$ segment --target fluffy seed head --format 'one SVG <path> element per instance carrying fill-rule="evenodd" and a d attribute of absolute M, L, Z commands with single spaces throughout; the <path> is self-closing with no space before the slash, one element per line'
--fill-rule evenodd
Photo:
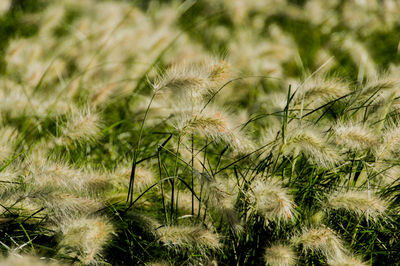
<path fill-rule="evenodd" d="M 378 159 L 390 159 L 394 156 L 393 155 L 392 153 L 400 149 L 400 125 L 397 125 L 390 128 L 384 132 L 383 139 L 382 143 L 378 146 L 377 146 L 375 150 L 375 154 Z"/>
<path fill-rule="evenodd" d="M 255 210 L 265 217 L 266 221 L 286 221 L 292 219 L 294 212 L 294 206 L 293 201 L 291 196 L 286 189 L 282 187 L 281 183 L 276 180 L 270 179 L 266 181 L 262 180 L 258 180 L 253 183 L 251 187 L 251 190 L 248 194 L 249 201 L 254 204 Z"/>
<path fill-rule="evenodd" d="M 202 111 L 202 106 L 196 106 L 196 110 L 189 109 L 187 110 L 182 110 L 177 114 L 178 118 L 177 127 L 176 125 L 177 130 L 184 134 L 187 134 L 197 132 L 217 142 L 222 141 L 230 145 L 235 153 L 247 153 L 252 151 L 253 145 L 251 141 L 235 124 L 234 119 L 227 113 L 214 107 L 208 107 Z"/>
<path fill-rule="evenodd" d="M 344 145 L 350 149 L 359 150 L 371 148 L 375 146 L 378 142 L 376 135 L 371 129 L 365 127 L 365 126 L 349 124 L 348 125 L 344 125 L 338 124 L 334 129 L 336 140 L 339 144 Z"/>
<path fill-rule="evenodd" d="M 325 226 L 319 226 L 321 227 L 304 229 L 303 230 L 302 234 L 298 236 L 293 239 L 293 243 L 297 245 L 301 244 L 303 248 L 303 251 L 308 252 L 310 251 L 315 252 L 320 252 L 328 258 L 337 258 L 342 256 L 345 251 L 342 241 L 338 238 L 333 230 Z"/>
<path fill-rule="evenodd" d="M 155 91 L 166 88 L 170 89 L 173 91 L 190 97 L 199 98 L 211 92 L 223 81 L 229 76 L 229 67 L 227 63 L 221 60 L 220 62 L 215 62 L 187 63 L 171 66 L 162 77 L 158 78 L 153 85 Z"/>
<path fill-rule="evenodd" d="M 61 229 L 63 237 L 59 244 L 61 248 L 60 253 L 78 256 L 77 257 L 84 263 L 96 263 L 96 258 L 100 253 L 103 248 L 111 238 L 114 231 L 112 224 L 102 217 L 96 217 L 92 218 L 84 217 L 82 218 L 75 218 L 64 221 L 61 225 Z"/>
<path fill-rule="evenodd" d="M 357 215 L 361 216 L 365 215 L 367 219 L 375 219 L 384 214 L 388 207 L 389 203 L 378 197 L 375 193 L 368 191 L 349 191 L 347 192 L 335 192 L 328 196 L 328 206 L 334 209 L 343 209 L 350 212 L 354 213 Z"/>
<path fill-rule="evenodd" d="M 192 226 L 165 226 L 167 227 L 160 228 L 158 232 L 159 236 L 159 240 L 163 243 L 168 246 L 187 247 L 198 247 L 202 248 L 215 249 L 219 248 L 219 243 L 217 235 L 210 231 L 200 227 Z"/>
<path fill-rule="evenodd" d="M 88 109 L 83 111 L 71 113 L 63 130 L 63 136 L 74 141 L 87 140 L 91 140 L 95 139 L 98 135 L 100 131 L 100 119 L 98 115 L 93 113 Z"/>
<path fill-rule="evenodd" d="M 33 184 L 39 188 L 49 188 L 50 190 L 59 189 L 72 192 L 96 192 L 105 189 L 109 184 L 109 180 L 107 176 L 97 173 L 81 169 L 74 168 L 63 162 L 53 162 L 48 160 L 42 162 L 38 159 L 37 164 L 33 162 L 28 163 L 26 167 L 26 174 L 32 184 Z"/>
<path fill-rule="evenodd" d="M 296 89 L 296 93 L 294 97 L 294 104 L 299 104 L 303 102 L 304 107 L 318 107 L 330 101 L 341 97 L 349 93 L 350 91 L 347 84 L 339 80 L 331 79 L 330 80 L 319 77 L 306 80 L 303 84 Z"/>
<path fill-rule="evenodd" d="M 290 131 L 292 132 L 288 137 L 287 143 L 284 149 L 284 154 L 289 154 L 296 155 L 300 152 L 304 154 L 310 162 L 315 164 L 323 168 L 330 168 L 342 160 L 338 152 L 323 136 L 318 129 L 314 128 L 302 128 Z"/>
<path fill-rule="evenodd" d="M 394 79 L 387 76 L 371 79 L 369 79 L 366 84 L 362 89 L 361 91 L 362 95 L 366 96 L 370 96 L 370 94 L 374 93 L 378 95 L 382 92 L 396 88 L 399 84 L 399 82 Z"/>
<path fill-rule="evenodd" d="M 236 182 L 227 178 L 222 179 L 218 178 L 210 183 L 207 189 L 209 192 L 209 202 L 213 209 L 217 211 L 221 216 L 226 224 L 236 233 L 241 232 L 243 228 L 242 223 L 235 208 L 235 203 L 238 196 L 238 189 L 235 184 Z"/>
<path fill-rule="evenodd" d="M 368 265 L 360 260 L 359 258 L 353 256 L 345 255 L 337 258 L 332 258 L 328 259 L 327 263 L 332 266 L 364 266 Z"/>
<path fill-rule="evenodd" d="M 74 195 L 69 193 L 65 193 L 57 191 L 53 192 L 47 193 L 40 197 L 41 204 L 45 207 L 45 211 L 49 213 L 50 219 L 56 222 L 59 222 L 74 215 L 93 213 L 104 206 L 100 203 L 87 197 L 83 197 Z"/>
<path fill-rule="evenodd" d="M 285 246 L 280 244 L 276 244 L 266 249 L 265 253 L 264 254 L 264 261 L 265 261 L 267 265 L 276 266 L 284 266 L 295 265 L 296 263 L 297 257 L 295 253 L 291 247 L 289 246 Z"/>

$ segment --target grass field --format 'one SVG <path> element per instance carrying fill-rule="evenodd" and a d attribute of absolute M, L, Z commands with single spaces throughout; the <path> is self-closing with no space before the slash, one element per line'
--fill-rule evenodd
<path fill-rule="evenodd" d="M 376 265 L 400 265 L 400 24 L 400 0 L 191 0 L 183 1 L 31 0 L 0 0 L 0 265 Z"/>

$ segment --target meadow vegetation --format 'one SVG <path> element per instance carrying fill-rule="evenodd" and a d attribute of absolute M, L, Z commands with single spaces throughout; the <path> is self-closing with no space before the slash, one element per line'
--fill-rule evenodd
<path fill-rule="evenodd" d="M 246 0 L 156 1 L 59 0 L 49 1 L 0 0 L 0 265 L 366 265 L 395 265 L 400 264 L 400 51 L 400 1 L 396 0 Z"/>

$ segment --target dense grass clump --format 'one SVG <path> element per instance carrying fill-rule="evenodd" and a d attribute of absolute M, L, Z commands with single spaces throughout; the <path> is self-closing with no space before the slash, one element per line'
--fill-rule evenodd
<path fill-rule="evenodd" d="M 360 265 L 400 265 L 400 229 L 399 202 L 400 154 L 399 69 L 400 3 L 396 1 L 278 0 L 131 1 L 75 0 L 35 1 L 0 0 L 0 193 L 0 265 Z"/>

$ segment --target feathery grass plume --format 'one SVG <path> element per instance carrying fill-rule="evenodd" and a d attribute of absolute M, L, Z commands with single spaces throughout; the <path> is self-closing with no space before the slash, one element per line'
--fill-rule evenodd
<path fill-rule="evenodd" d="M 373 180 L 378 183 L 376 184 L 383 185 L 392 185 L 397 182 L 400 175 L 400 166 L 396 163 L 395 165 L 393 162 L 387 161 L 377 160 L 373 166 L 373 170 L 376 175 L 377 173 L 377 180 Z"/>
<path fill-rule="evenodd" d="M 329 101 L 337 99 L 349 93 L 349 85 L 339 79 L 329 79 L 321 77 L 314 77 L 306 80 L 301 84 L 295 87 L 294 104 L 299 106 L 301 103 L 304 108 L 313 108 L 321 106 Z"/>
<path fill-rule="evenodd" d="M 378 145 L 375 149 L 375 157 L 378 159 L 390 159 L 394 158 L 392 153 L 399 150 L 400 148 L 400 124 L 396 124 L 398 125 L 393 125 L 384 131 L 383 135 L 383 139 L 380 145 Z"/>
<path fill-rule="evenodd" d="M 0 180 L 1 184 L 0 189 L 0 199 L 4 199 L 1 195 L 7 191 L 8 191 L 14 187 L 19 185 L 18 178 L 19 176 L 23 176 L 23 171 L 19 166 L 15 165 L 11 165 L 1 171 L 0 172 Z"/>
<path fill-rule="evenodd" d="M 386 74 L 381 76 L 368 79 L 364 86 L 362 87 L 361 91 L 361 95 L 367 96 L 371 96 L 369 95 L 375 93 L 378 95 L 382 93 L 383 92 L 394 89 L 399 85 L 399 81 L 397 81 L 393 78 Z"/>
<path fill-rule="evenodd" d="M 49 218 L 54 221 L 58 223 L 64 219 L 69 218 L 73 216 L 93 213 L 97 211 L 103 207 L 103 204 L 87 197 L 78 196 L 68 193 L 58 191 L 54 191 L 49 193 L 44 194 L 39 198 L 40 204 L 46 208 L 45 211 L 49 214 Z"/>
<path fill-rule="evenodd" d="M 84 170 L 85 176 L 83 183 L 84 185 L 83 190 L 94 194 L 105 191 L 112 188 L 112 183 L 110 178 L 107 173 L 100 169 L 93 169 L 87 168 Z"/>
<path fill-rule="evenodd" d="M 29 177 L 30 173 L 26 170 L 25 174 L 22 173 L 18 175 L 18 172 L 9 177 L 11 183 L 7 183 L 7 185 L 2 187 L 0 197 L 5 208 L 11 208 L 14 213 L 23 217 L 27 217 L 39 210 L 39 216 L 48 215 L 49 219 L 56 223 L 66 218 L 79 214 L 93 213 L 103 207 L 101 203 L 89 198 L 86 196 L 80 196 L 65 192 L 65 188 L 59 187 L 52 185 L 40 186 Z M 28 222 L 36 221 L 36 217 L 31 217 Z M 86 194 L 85 190 L 81 191 L 76 191 L 80 194 Z M 2 208 L 2 212 L 7 210 Z M 5 180 L 0 180 L 5 182 Z"/>
<path fill-rule="evenodd" d="M 43 218 L 40 212 L 39 218 L 31 215 L 42 209 L 42 205 L 32 200 L 32 197 L 29 197 L 19 191 L 15 192 L 14 190 L 15 195 L 12 197 L 8 197 L 1 201 L 3 206 L 0 206 L 0 211 L 2 215 L 6 214 L 10 214 L 9 212 L 10 210 L 14 216 L 15 214 L 19 222 L 23 222 L 26 218 L 31 217 L 25 222 L 31 223 L 36 222 L 40 222 Z"/>
<path fill-rule="evenodd" d="M 336 258 L 328 258 L 328 262 L 327 260 L 328 265 L 335 266 L 367 266 L 368 264 L 363 262 L 358 258 L 353 256 L 346 255 Z"/>
<path fill-rule="evenodd" d="M 256 180 L 251 186 L 251 190 L 249 191 L 247 196 L 249 201 L 258 213 L 265 217 L 266 222 L 271 221 L 287 221 L 292 219 L 294 214 L 294 205 L 292 197 L 288 192 L 287 189 L 283 188 L 281 182 L 275 179 L 271 178 L 265 181 L 263 180 Z"/>
<path fill-rule="evenodd" d="M 76 257 L 83 263 L 88 264 L 96 264 L 101 256 L 101 251 L 111 238 L 114 233 L 114 229 L 112 224 L 108 220 L 103 217 L 97 216 L 99 217 L 90 217 L 72 218 L 62 221 L 60 228 L 62 233 L 62 237 L 59 243 L 59 255 L 65 256 Z"/>
<path fill-rule="evenodd" d="M 235 204 L 238 194 L 238 188 L 233 180 L 231 180 L 228 178 L 221 178 L 213 179 L 207 174 L 200 173 L 205 177 L 201 177 L 204 181 L 200 180 L 200 183 L 206 184 L 207 198 L 208 207 L 212 207 L 212 210 L 216 212 L 230 228 L 236 233 L 240 233 L 243 228 L 242 223 L 235 208 Z M 198 213 L 198 201 L 196 200 L 194 213 Z M 202 212 L 204 213 L 205 209 L 203 207 Z M 191 205 L 187 205 L 189 206 L 191 211 Z"/>
<path fill-rule="evenodd" d="M 233 232 L 238 233 L 242 232 L 243 228 L 242 222 L 235 208 L 235 204 L 238 197 L 239 189 L 235 181 L 229 178 L 225 178 L 223 179 L 217 178 L 215 182 L 211 185 L 210 194 L 211 204 L 214 210 L 218 211 L 221 216 L 226 224 L 229 225 Z"/>
<path fill-rule="evenodd" d="M 18 134 L 17 128 L 13 128 L 9 126 L 5 126 L 7 127 L 0 128 L 0 162 L 8 158 L 14 152 L 13 145 L 17 140 Z"/>
<path fill-rule="evenodd" d="M 233 151 L 237 153 L 248 153 L 252 151 L 253 147 L 253 143 L 238 127 L 231 116 L 226 112 L 219 109 L 214 106 L 210 106 L 203 110 L 201 105 L 197 105 L 193 108 L 189 107 L 178 111 L 176 129 L 183 134 L 187 135 L 196 132 L 217 142 L 222 141 L 231 146 Z"/>
<path fill-rule="evenodd" d="M 0 258 L 0 266 L 58 266 L 65 265 L 58 262 L 54 261 L 54 259 L 50 260 L 42 258 L 30 256 L 28 255 L 22 255 L 15 253 L 11 253 L 5 258 Z"/>
<path fill-rule="evenodd" d="M 90 171 L 90 169 L 81 169 L 75 168 L 60 160 L 52 161 L 45 158 L 35 158 L 26 164 L 26 179 L 31 181 L 37 188 L 54 190 L 55 189 L 59 189 L 66 192 L 81 193 L 85 194 L 96 193 L 104 190 L 111 186 L 111 180 L 104 174 L 100 172 Z"/>
<path fill-rule="evenodd" d="M 14 204 L 18 199 L 24 198 L 25 192 L 23 186 L 20 185 L 24 183 L 24 179 L 27 175 L 25 170 L 17 163 L 14 163 L 4 169 L 0 173 L 0 179 L 1 183 L 0 190 L 0 199 L 4 202 L 3 206 L 7 206 L 6 201 L 12 204 L 14 200 Z"/>
<path fill-rule="evenodd" d="M 205 60 L 204 62 L 196 63 L 184 63 L 172 66 L 167 70 L 165 74 L 160 77 L 152 84 L 155 91 L 165 88 L 169 88 L 174 92 L 182 93 L 194 99 L 199 99 L 207 94 L 212 92 L 217 86 L 229 76 L 229 65 L 223 61 L 217 62 L 209 60 Z"/>
<path fill-rule="evenodd" d="M 321 253 L 329 259 L 330 258 L 336 259 L 342 257 L 346 252 L 341 239 L 339 238 L 333 230 L 323 225 L 322 226 L 313 228 L 304 228 L 299 236 L 295 236 L 292 240 L 293 244 L 297 245 L 301 244 L 304 252 L 317 252 Z"/>
<path fill-rule="evenodd" d="M 266 95 L 260 95 L 260 101 L 266 104 L 266 108 L 272 108 L 272 110 L 276 111 L 280 111 L 285 109 L 287 102 L 287 93 L 286 93 L 282 91 L 277 91 L 279 92 L 273 92 L 269 93 Z"/>
<path fill-rule="evenodd" d="M 326 216 L 326 214 L 324 211 L 320 210 L 319 211 L 313 212 L 312 212 L 308 215 L 307 216 L 306 224 L 312 227 L 316 227 L 322 224 Z"/>
<path fill-rule="evenodd" d="M 382 129 L 385 118 L 391 110 L 395 110 L 398 105 L 398 89 L 400 84 L 396 77 L 392 74 L 385 73 L 378 77 L 372 79 L 368 79 L 365 84 L 357 95 L 356 101 L 361 105 L 368 105 L 368 112 L 365 116 L 366 119 L 373 120 L 377 120 L 378 124 L 376 127 L 376 131 L 380 131 Z"/>
<path fill-rule="evenodd" d="M 344 124 L 337 124 L 334 128 L 335 138 L 337 143 L 343 145 L 348 148 L 354 150 L 358 150 L 369 149 L 374 147 L 378 144 L 378 140 L 376 135 L 371 129 L 361 125 L 357 125 L 350 123 L 346 125 Z"/>
<path fill-rule="evenodd" d="M 266 265 L 277 266 L 284 266 L 295 265 L 297 260 L 297 256 L 296 255 L 292 248 L 293 247 L 283 245 L 281 244 L 276 244 L 266 249 L 266 250 L 264 254 L 264 260 L 266 263 Z"/>
<path fill-rule="evenodd" d="M 76 112 L 70 112 L 70 113 L 67 119 L 66 125 L 62 128 L 63 136 L 73 141 L 88 141 L 93 140 L 99 136 L 101 124 L 99 114 L 93 113 L 90 109 L 81 110 Z"/>
<path fill-rule="evenodd" d="M 201 227 L 195 226 L 166 226 L 158 229 L 159 241 L 163 243 L 168 246 L 179 249 L 180 248 L 191 248 L 195 247 L 200 248 L 204 248 L 214 250 L 218 249 L 220 245 L 219 242 L 218 236 L 212 232 Z"/>
<path fill-rule="evenodd" d="M 143 214 L 138 212 L 134 210 L 131 210 L 127 212 L 125 216 L 129 222 L 140 228 L 143 232 L 145 234 L 154 238 L 158 237 L 157 230 L 157 228 L 161 228 L 161 224 L 154 218 L 148 215 Z"/>
<path fill-rule="evenodd" d="M 42 164 L 35 165 L 29 162 L 26 169 L 27 178 L 31 179 L 34 184 L 39 188 L 60 188 L 71 191 L 81 191 L 84 187 L 85 173 L 79 169 L 75 169 L 71 167 L 65 163 L 59 162 L 49 162 L 49 161 Z"/>
<path fill-rule="evenodd" d="M 368 191 L 349 191 L 345 192 L 334 192 L 329 195 L 327 201 L 328 206 L 334 209 L 343 209 L 350 212 L 354 213 L 359 216 L 364 216 L 368 219 L 376 220 L 380 216 L 384 215 L 385 212 L 388 208 L 389 204 L 390 203 L 378 197 L 374 192 Z"/>
<path fill-rule="evenodd" d="M 331 144 L 327 140 L 318 128 L 312 127 L 305 127 L 305 126 L 298 128 L 293 127 L 298 123 L 293 123 L 288 130 L 287 142 L 283 147 L 283 154 L 296 156 L 300 153 L 303 153 L 310 162 L 320 167 L 325 168 L 331 168 L 337 164 L 342 160 L 338 150 Z"/>

